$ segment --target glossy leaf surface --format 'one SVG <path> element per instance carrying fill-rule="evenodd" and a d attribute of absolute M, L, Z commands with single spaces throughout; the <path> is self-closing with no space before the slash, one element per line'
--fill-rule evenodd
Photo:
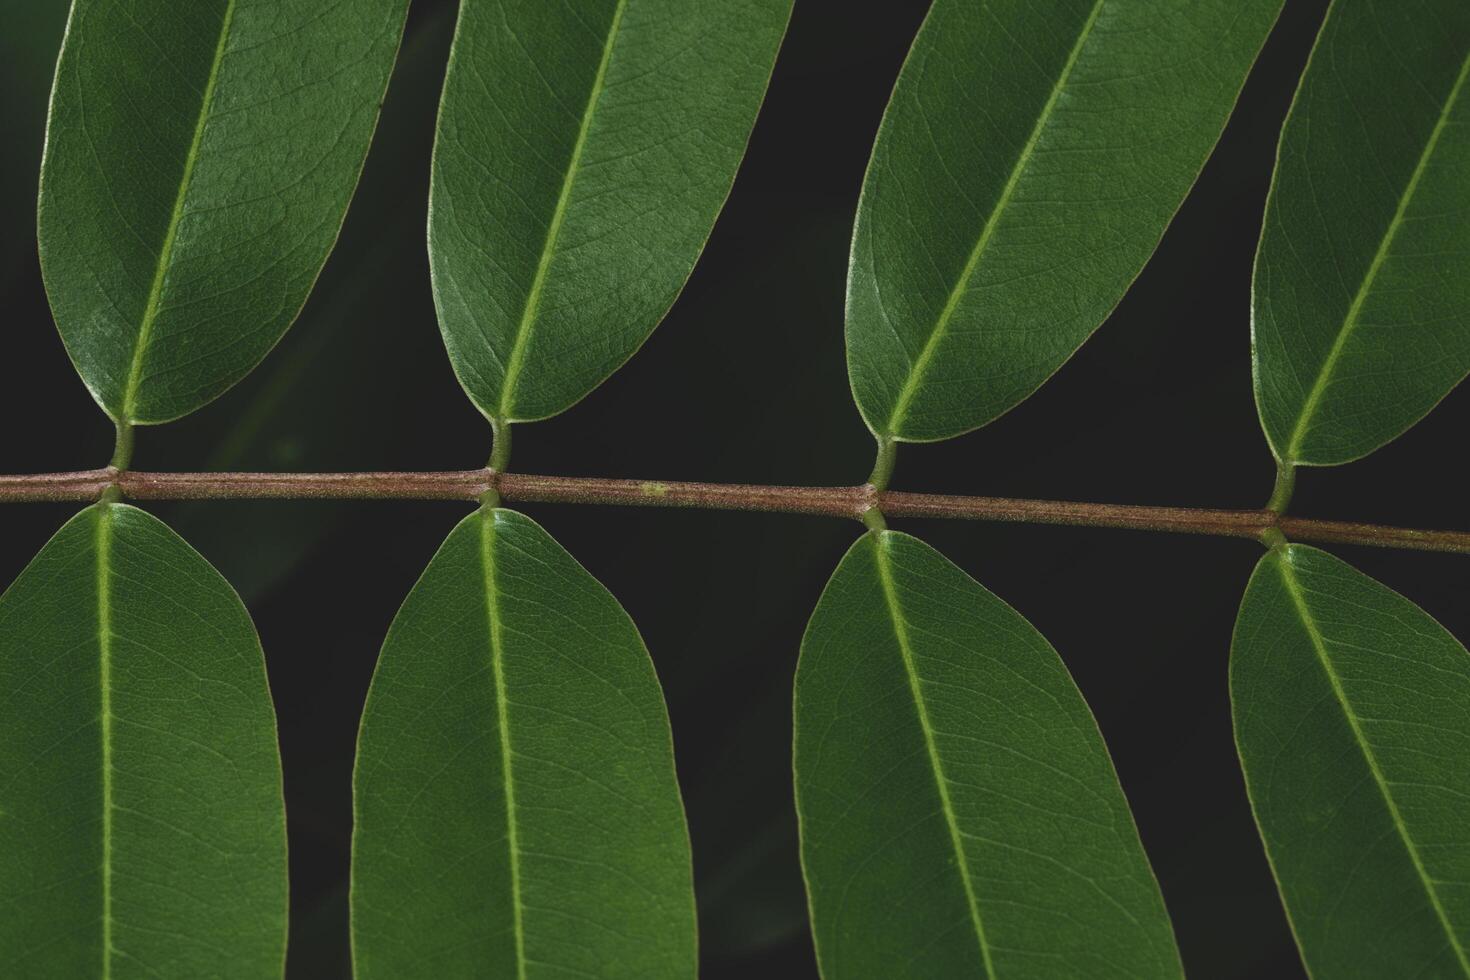
<path fill-rule="evenodd" d="M 1284 127 L 1254 275 L 1253 332 L 1256 395 L 1263 426 L 1277 457 L 1292 463 L 1333 464 L 1354 460 L 1384 445 L 1421 418 L 1470 371 L 1470 120 L 1470 6 L 1459 0 L 1356 0 L 1332 5 Z"/>
<path fill-rule="evenodd" d="M 357 977 L 441 976 L 666 978 L 695 976 L 695 922 L 689 842 L 675 777 L 668 719 L 653 666 L 633 624 L 612 596 L 534 522 L 518 513 L 500 509 L 474 513 L 454 529 L 406 600 L 385 642 L 365 708 L 354 785 L 356 816 L 352 877 L 352 932 Z"/>
<path fill-rule="evenodd" d="M 439 321 L 454 369 L 472 400 L 491 418 L 516 422 L 553 416 L 582 398 L 634 353 L 669 309 L 695 264 L 734 179 L 788 19 L 792 0 L 580 0 L 573 2 L 464 0 L 441 105 L 432 179 L 429 248 Z"/>
<path fill-rule="evenodd" d="M 262 652 L 249 616 L 232 589 L 207 562 L 158 520 L 130 506 L 91 506 L 62 527 L 0 599 L 0 975 L 18 977 L 268 977 L 282 974 L 286 939 L 287 867 L 281 768 Z"/>
<path fill-rule="evenodd" d="M 818 603 L 803 642 L 796 681 L 795 760 L 797 802 L 816 949 L 826 979 L 913 977 L 1180 977 L 1181 966 L 1164 905 L 1096 723 L 1058 655 L 1027 621 L 929 546 L 905 534 L 867 533 L 848 551 Z"/>
<path fill-rule="evenodd" d="M 61 336 L 85 383 L 110 417 L 141 423 L 165 422 L 199 408 L 240 379 L 270 350 L 298 313 L 333 244 L 360 172 L 402 31 L 408 0 L 360 0 L 337 4 L 298 0 L 262 3 L 245 0 L 74 0 L 53 90 L 39 202 L 39 245 L 46 287 Z"/>
<path fill-rule="evenodd" d="M 858 406 L 873 432 L 915 442 L 948 438 L 985 424 L 1021 401 L 1044 382 L 1106 318 L 1151 254 L 1220 134 L 1244 79 L 1280 8 L 1280 0 L 1064 0 L 1060 2 L 936 0 L 906 62 L 879 132 L 858 208 L 849 275 L 846 326 L 849 375 Z"/>
<path fill-rule="evenodd" d="M 1416 605 L 1321 550 L 1293 545 L 1264 556 L 1246 590 L 1235 632 L 1229 672 L 1236 738 L 1255 815 L 1305 962 L 1318 979 L 1395 977 L 1470 977 L 1470 658 L 1465 648 Z"/>

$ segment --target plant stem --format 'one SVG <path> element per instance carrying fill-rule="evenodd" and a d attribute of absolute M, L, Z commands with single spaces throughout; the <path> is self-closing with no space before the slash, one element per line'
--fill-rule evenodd
<path fill-rule="evenodd" d="M 1413 529 L 1285 516 L 1269 510 L 1232 510 L 1072 502 L 882 491 L 867 485 L 848 487 L 795 487 L 563 477 L 494 472 L 488 469 L 441 472 L 293 473 L 182 473 L 120 472 L 111 467 L 88 471 L 0 477 L 0 501 L 96 501 L 112 485 L 127 499 L 399 499 L 476 501 L 493 489 L 506 501 L 693 508 L 820 515 L 860 520 L 874 504 L 889 518 L 946 518 L 1146 530 L 1258 539 L 1276 530 L 1287 539 L 1470 554 L 1470 532 Z"/>

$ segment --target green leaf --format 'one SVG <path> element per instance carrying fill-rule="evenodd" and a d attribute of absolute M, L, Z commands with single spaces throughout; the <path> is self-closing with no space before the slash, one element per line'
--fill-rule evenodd
<path fill-rule="evenodd" d="M 1263 557 L 1246 589 L 1232 645 L 1230 679 L 1236 738 L 1252 806 L 1306 965 L 1316 978 L 1470 977 L 1470 655 L 1448 632 L 1410 601 L 1320 550 L 1293 544 Z"/>
<path fill-rule="evenodd" d="M 403 27 L 408 0 L 324 4 L 310 0 L 244 3 L 239 0 L 74 0 L 53 89 L 39 200 L 39 242 L 44 279 L 61 336 L 86 385 L 110 417 L 134 423 L 166 422 L 199 408 L 243 377 L 276 343 L 300 310 L 335 239 L 366 154 Z"/>
<path fill-rule="evenodd" d="M 285 820 L 275 722 L 261 648 L 248 614 L 231 588 L 205 560 L 157 519 L 128 505 L 104 504 L 88 508 L 63 526 L 0 599 L 0 975 L 20 977 L 261 977 L 282 975 L 286 940 L 287 884 Z"/>
<path fill-rule="evenodd" d="M 826 980 L 909 977 L 1181 977 L 1181 967 L 1166 911 L 1096 723 L 1056 652 L 1022 617 L 930 547 L 906 534 L 867 533 L 849 550 L 820 599 L 802 644 L 796 681 L 795 775 L 804 864 L 818 958 Z"/>
<path fill-rule="evenodd" d="M 540 527 L 520 513 L 500 509 L 478 511 L 455 527 L 410 594 L 389 631 L 369 693 L 360 733 L 354 787 L 356 817 L 351 893 L 354 960 L 357 977 L 478 976 L 516 977 L 589 976 L 643 978 L 693 977 L 696 969 L 695 916 L 689 841 L 675 777 L 668 719 L 653 666 L 632 622 L 613 597 Z"/>
<path fill-rule="evenodd" d="M 1254 276 L 1252 324 L 1256 399 L 1265 432 L 1277 456 L 1290 464 L 1332 465 L 1360 458 L 1392 440 L 1428 413 L 1470 370 L 1470 138 L 1470 6 L 1462 0 L 1358 0 L 1332 4 L 1283 130 Z"/>
<path fill-rule="evenodd" d="M 698 258 L 729 189 L 759 107 L 790 12 L 791 0 L 736 0 L 691 4 L 684 0 L 580 0 L 571 4 L 538 0 L 463 0 L 445 84 L 432 173 L 429 247 L 434 292 L 442 331 L 455 372 L 471 398 L 488 417 L 504 422 L 553 416 L 583 398 L 636 351 L 673 303 Z"/>
<path fill-rule="evenodd" d="M 1064 0 L 1040 4 L 1029 0 L 935 0 L 905 64 L 879 131 L 858 209 L 849 274 L 846 327 L 849 375 L 860 411 L 874 433 L 905 441 L 946 439 L 985 424 L 1021 402 L 1059 368 L 1111 312 L 1151 254 L 1218 138 L 1256 54 L 1273 23 L 1282 0 Z"/>

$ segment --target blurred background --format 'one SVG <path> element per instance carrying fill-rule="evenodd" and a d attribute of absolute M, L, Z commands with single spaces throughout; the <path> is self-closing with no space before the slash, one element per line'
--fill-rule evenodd
<path fill-rule="evenodd" d="M 861 483 L 872 465 L 873 445 L 853 405 L 844 372 L 842 320 L 849 234 L 868 151 L 897 72 L 927 5 L 919 0 L 796 0 L 794 18 L 736 187 L 689 287 L 652 339 L 622 371 L 562 417 L 518 428 L 513 469 L 550 474 L 819 485 Z M 902 520 L 894 525 L 922 536 L 1026 615 L 1060 651 L 1100 721 L 1171 912 L 1188 973 L 1194 978 L 1303 977 L 1250 815 L 1231 736 L 1225 672 L 1234 611 L 1260 548 L 1252 542 L 1106 530 Z M 1262 505 L 1275 472 L 1252 403 L 1248 330 L 1251 264 L 1280 125 L 1325 3 L 1289 0 L 1218 149 L 1145 271 L 1101 331 L 1038 394 L 992 425 L 947 443 L 901 448 L 894 489 L 1214 507 Z M 619 598 L 641 628 L 665 686 L 693 840 L 704 977 L 815 976 L 799 869 L 790 777 L 790 690 L 801 633 L 822 585 L 861 527 L 826 518 L 535 505 L 526 507 Z M 484 465 L 491 433 L 454 381 L 435 323 L 424 243 L 430 142 L 456 4 L 416 0 L 373 150 L 339 244 L 298 324 L 248 380 L 185 421 L 139 432 L 134 465 L 154 470 L 456 469 Z M 357 722 L 380 643 L 399 603 L 466 506 L 446 503 L 221 502 L 153 506 L 239 588 L 259 625 L 279 717 L 289 820 L 292 881 L 290 976 L 346 977 L 351 765 Z M 76 377 L 51 321 L 36 262 L 34 202 L 50 80 L 68 6 L 63 0 L 0 0 L 0 472 L 24 473 L 99 467 L 111 456 L 113 431 Z M 1293 512 L 1428 527 L 1467 527 L 1462 466 L 1470 393 L 1458 392 L 1400 440 L 1357 464 L 1301 474 Z M 1333 550 L 1420 604 L 1464 640 L 1470 637 L 1466 558 L 1342 547 Z M 0 586 L 8 583 L 76 506 L 0 505 Z"/>

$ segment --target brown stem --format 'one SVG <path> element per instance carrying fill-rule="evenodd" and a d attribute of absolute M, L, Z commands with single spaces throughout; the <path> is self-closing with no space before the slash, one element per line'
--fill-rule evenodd
<path fill-rule="evenodd" d="M 475 501 L 494 488 L 506 502 L 539 502 L 693 508 L 794 513 L 859 519 L 875 504 L 888 517 L 948 518 L 1135 529 L 1259 539 L 1274 529 L 1292 540 L 1341 543 L 1470 554 L 1470 532 L 1411 529 L 1277 515 L 1269 510 L 1230 510 L 1089 503 L 880 491 L 869 485 L 849 487 L 796 487 L 564 477 L 510 473 L 497 475 L 487 469 L 440 472 L 303 473 L 176 473 L 122 472 L 109 468 L 68 473 L 0 476 L 0 501 L 95 501 L 108 487 L 117 486 L 123 497 L 137 500 L 278 498 L 301 499 L 417 499 Z"/>

